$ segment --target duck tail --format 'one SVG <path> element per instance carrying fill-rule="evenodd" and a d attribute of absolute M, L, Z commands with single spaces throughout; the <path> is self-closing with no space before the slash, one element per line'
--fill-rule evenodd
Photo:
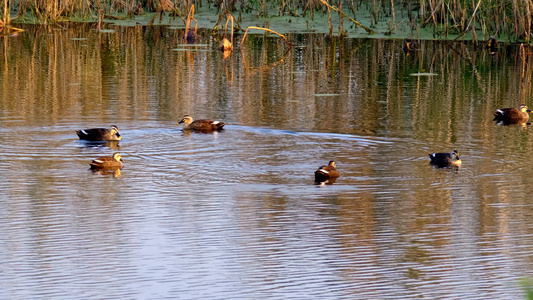
<path fill-rule="evenodd" d="M 319 170 L 315 171 L 315 182 L 319 182 L 324 181 L 330 178 L 330 175 L 328 171 L 323 169 L 317 169 Z"/>

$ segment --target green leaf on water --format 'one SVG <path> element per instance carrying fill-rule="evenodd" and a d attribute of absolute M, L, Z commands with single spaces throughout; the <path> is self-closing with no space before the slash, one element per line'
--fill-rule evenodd
<path fill-rule="evenodd" d="M 179 44 L 176 46 L 181 47 L 207 47 L 210 45 L 208 44 Z"/>
<path fill-rule="evenodd" d="M 174 48 L 170 50 L 175 51 L 181 51 L 198 52 L 208 52 L 212 50 L 208 49 L 199 49 L 183 48 Z"/>
<path fill-rule="evenodd" d="M 435 73 L 427 73 L 422 72 L 418 73 L 413 73 L 409 75 L 411 76 L 435 76 L 439 74 Z"/>
<path fill-rule="evenodd" d="M 327 97 L 338 96 L 341 94 L 316 94 L 313 96 L 318 97 Z"/>

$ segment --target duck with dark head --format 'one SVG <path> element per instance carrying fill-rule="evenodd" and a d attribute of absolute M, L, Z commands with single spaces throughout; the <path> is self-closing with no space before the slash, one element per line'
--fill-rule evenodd
<path fill-rule="evenodd" d="M 461 164 L 461 160 L 460 158 L 457 150 L 454 150 L 450 153 L 435 153 L 429 154 L 430 162 L 430 164 L 438 168 L 449 168 L 453 167 L 458 168 Z"/>
<path fill-rule="evenodd" d="M 486 46 L 485 46 L 490 55 L 495 55 L 497 51 L 498 45 L 498 41 L 495 36 L 490 36 L 488 42 L 487 40 Z"/>
<path fill-rule="evenodd" d="M 104 128 L 98 128 L 86 129 L 75 131 L 80 140 L 93 141 L 119 141 L 123 137 L 119 133 L 118 126 L 112 125 L 110 129 Z"/>

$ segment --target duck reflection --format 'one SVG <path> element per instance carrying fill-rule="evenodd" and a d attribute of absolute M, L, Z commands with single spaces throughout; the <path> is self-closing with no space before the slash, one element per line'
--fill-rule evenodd
<path fill-rule="evenodd" d="M 111 175 L 116 178 L 121 177 L 121 169 L 114 169 L 116 170 L 110 169 L 89 169 L 91 170 L 93 174 L 100 175 L 108 176 Z"/>
<path fill-rule="evenodd" d="M 496 121 L 496 123 L 494 124 L 501 126 L 513 126 L 515 125 L 520 127 L 523 129 L 528 129 L 526 128 L 532 124 L 528 122 L 506 121 Z"/>
<path fill-rule="evenodd" d="M 522 129 L 528 129 L 526 128 L 532 124 L 528 122 L 504 121 L 496 121 L 496 123 L 495 124 L 499 126 L 518 126 Z"/>
<path fill-rule="evenodd" d="M 430 163 L 435 169 L 438 169 L 449 170 L 454 173 L 458 173 L 460 166 L 456 165 L 443 166 L 437 165 Z"/>
<path fill-rule="evenodd" d="M 334 184 L 337 179 L 338 178 L 330 178 L 324 181 L 316 181 L 316 178 L 314 184 L 317 185 L 330 185 Z"/>
<path fill-rule="evenodd" d="M 118 150 L 120 148 L 119 141 L 91 141 L 79 140 L 78 142 L 81 144 L 83 148 L 92 148 L 103 147 L 107 147 L 114 150 Z"/>
<path fill-rule="evenodd" d="M 212 135 L 216 137 L 220 132 L 224 132 L 224 129 L 216 131 L 208 131 L 198 130 L 182 129 L 181 131 L 184 137 L 190 137 L 193 133 L 197 134 L 201 134 Z"/>

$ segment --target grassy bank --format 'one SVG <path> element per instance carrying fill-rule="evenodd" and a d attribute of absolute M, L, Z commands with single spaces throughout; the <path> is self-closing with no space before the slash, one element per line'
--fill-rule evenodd
<path fill-rule="evenodd" d="M 189 10 L 194 6 L 199 27 L 214 28 L 228 11 L 234 16 L 239 27 L 243 29 L 248 26 L 267 26 L 279 32 L 287 33 L 293 31 L 304 32 L 308 31 L 325 32 L 338 36 L 363 37 L 378 37 L 436 39 L 453 39 L 486 40 L 490 36 L 496 36 L 500 40 L 529 42 L 532 34 L 533 4 L 532 0 L 502 0 L 498 1 L 484 0 L 433 0 L 369 1 L 347 0 L 343 1 L 305 0 L 157 0 L 19 0 L 11 1 L 3 0 L 2 5 L 2 16 L 3 24 L 27 23 L 53 23 L 67 20 L 74 21 L 95 22 L 99 20 L 123 25 L 142 24 L 159 24 L 184 25 Z"/>

